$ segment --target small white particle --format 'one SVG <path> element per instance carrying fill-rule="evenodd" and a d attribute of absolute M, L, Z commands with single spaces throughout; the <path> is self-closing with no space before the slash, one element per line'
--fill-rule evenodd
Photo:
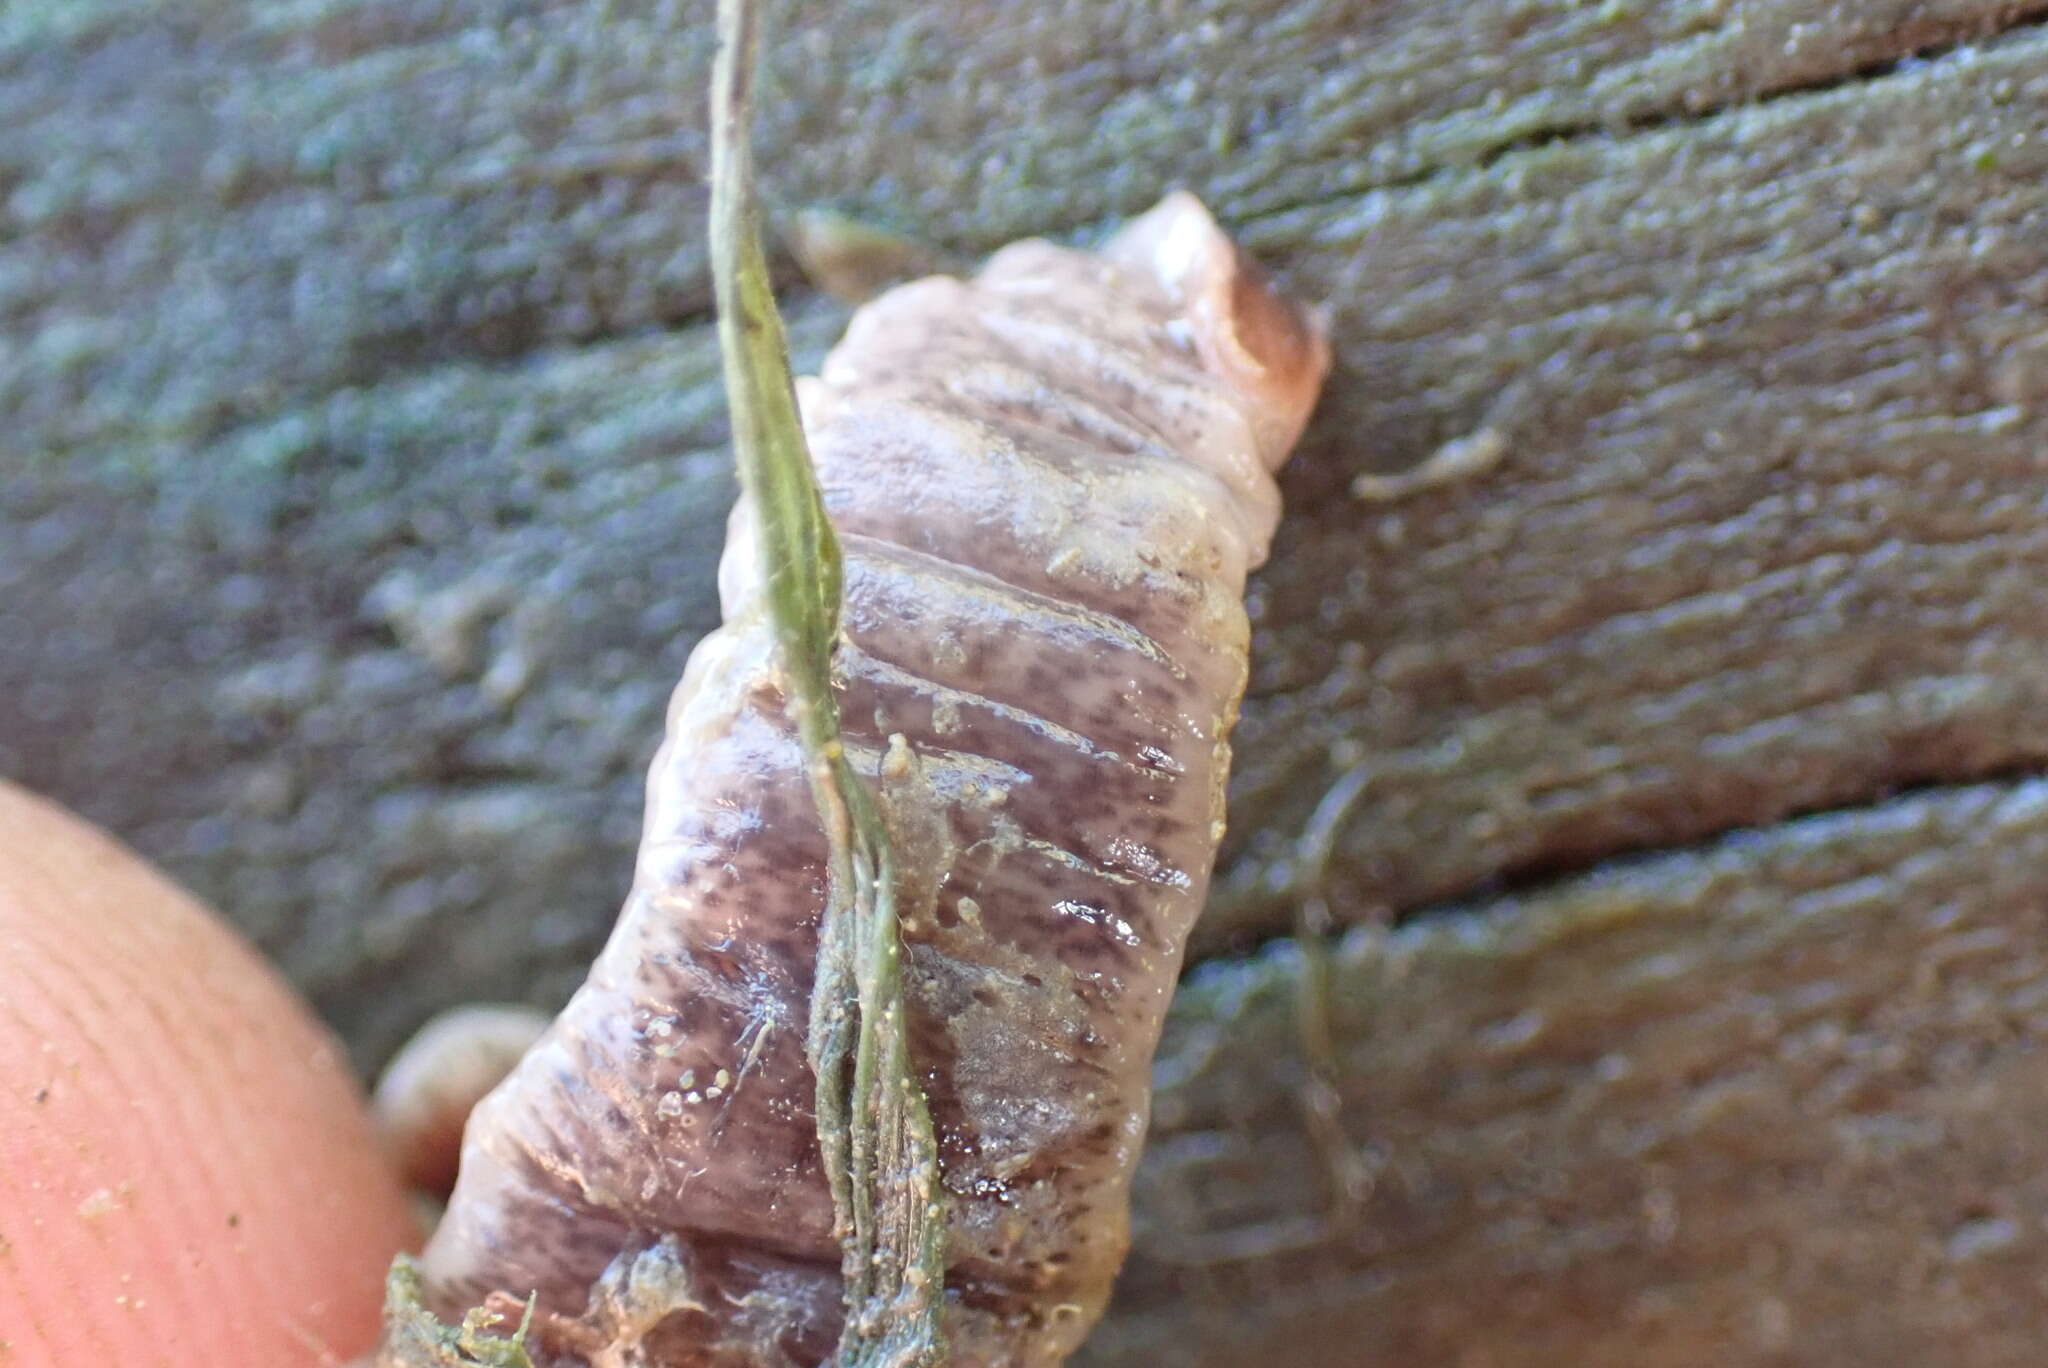
<path fill-rule="evenodd" d="M 2017 1223 L 2005 1218 L 1989 1217 L 1964 1223 L 1951 1233 L 1947 1242 L 1948 1257 L 1955 1261 L 1966 1261 L 2005 1251 L 2021 1241 L 2022 1233 Z"/>
<path fill-rule="evenodd" d="M 1390 503 L 1460 479 L 1477 476 L 1500 464 L 1510 452 L 1507 438 L 1498 430 L 1488 426 L 1466 436 L 1445 443 L 1430 456 L 1410 469 L 1390 474 L 1362 473 L 1353 478 L 1350 492 L 1354 498 L 1367 503 Z"/>

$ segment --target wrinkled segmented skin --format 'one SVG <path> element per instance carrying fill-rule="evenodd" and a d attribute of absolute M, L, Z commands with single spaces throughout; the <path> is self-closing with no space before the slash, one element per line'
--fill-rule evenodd
<path fill-rule="evenodd" d="M 1327 362 L 1319 329 L 1269 293 L 1192 198 L 1173 196 L 1096 255 L 1027 242 L 1000 252 L 972 283 L 933 277 L 869 304 L 800 397 L 817 468 L 846 556 L 841 708 L 849 749 L 877 784 L 901 852 L 913 1056 L 932 1103 L 948 1192 L 950 1360 L 961 1367 L 1058 1363 L 1097 1318 L 1127 1243 L 1127 1187 L 1146 1126 L 1151 1056 L 1221 832 L 1229 732 L 1246 674 L 1243 577 L 1264 555 L 1279 509 L 1271 474 L 1298 434 Z M 635 1339 L 622 1363 L 811 1365 L 830 1351 L 840 1323 L 839 1256 L 815 1139 L 805 1031 L 824 881 L 824 841 L 775 679 L 744 504 L 721 569 L 726 625 L 698 646 L 677 694 L 654 769 L 636 883 L 610 944 L 557 1024 L 472 1117 L 451 1209 L 424 1258 L 430 1287 L 445 1309 L 537 1290 L 543 1310 L 584 1323 L 542 1335 L 544 1358 L 580 1364 L 609 1336 Z"/>

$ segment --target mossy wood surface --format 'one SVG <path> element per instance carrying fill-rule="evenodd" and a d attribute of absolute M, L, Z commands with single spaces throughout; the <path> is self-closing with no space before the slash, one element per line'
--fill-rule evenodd
<path fill-rule="evenodd" d="M 966 256 L 1029 232 L 1083 237 L 1184 183 L 1335 320 L 1340 372 L 1286 486 L 1293 510 L 1253 596 L 1258 632 L 1222 886 L 1169 1041 L 1134 1262 L 1090 1362 L 1583 1365 L 2038 1363 L 2048 1316 L 2048 791 L 2048 492 L 2048 36 L 2040 7 L 1964 0 L 1155 3 L 849 0 L 779 23 L 759 142 L 766 189 L 783 212 L 826 205 Z M 0 14 L 0 769 L 105 821 L 239 920 L 373 1062 L 430 1009 L 464 997 L 562 997 L 607 926 L 629 871 L 642 771 L 684 654 L 716 614 L 711 575 L 730 495 L 702 228 L 710 6 L 647 0 L 26 0 Z M 1340 780 L 1360 787 L 1329 864 L 1329 902 L 1355 928 L 1335 963 L 1338 1092 L 1377 1182 L 1358 1221 L 1340 1216 L 1304 1118 L 1292 954 L 1285 857 L 1319 799 Z M 1349 484 L 1476 438 L 1493 468 L 1391 504 L 1352 500 Z M 798 365 L 814 362 L 844 319 L 787 273 Z"/>

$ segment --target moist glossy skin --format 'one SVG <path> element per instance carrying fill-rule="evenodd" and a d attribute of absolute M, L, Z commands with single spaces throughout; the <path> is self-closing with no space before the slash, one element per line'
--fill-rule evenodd
<path fill-rule="evenodd" d="M 878 784 L 901 854 L 913 1050 L 939 1129 L 949 1212 L 950 1361 L 962 1367 L 1058 1363 L 1097 1318 L 1127 1243 L 1127 1187 L 1146 1127 L 1150 1060 L 1221 833 L 1229 732 L 1245 677 L 1244 573 L 1263 557 L 1279 508 L 1270 474 L 1298 433 L 1327 362 L 1319 330 L 1267 293 L 1193 199 L 1175 195 L 1096 256 L 1025 242 L 999 253 L 972 284 L 938 277 L 896 290 L 864 308 L 801 398 L 816 465 L 847 556 L 841 710 L 850 750 Z M 497 1291 L 540 1294 L 555 1359 L 659 1364 L 812 1365 L 828 1353 L 840 1320 L 838 1252 L 815 1141 L 804 1037 L 823 884 L 824 844 L 773 672 L 744 503 L 720 572 L 726 622 L 691 657 L 654 767 L 636 883 L 611 942 L 554 1028 L 473 1115 L 451 1208 L 424 1259 L 431 1288 L 450 1311 Z M 663 1284 L 622 1312 L 622 1279 Z"/>

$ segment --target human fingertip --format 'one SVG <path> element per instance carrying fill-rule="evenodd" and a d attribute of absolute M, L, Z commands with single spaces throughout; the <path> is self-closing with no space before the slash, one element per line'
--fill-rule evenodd
<path fill-rule="evenodd" d="M 341 1048 L 267 964 L 226 925 L 111 838 L 48 803 L 0 782 L 0 1152 L 0 1359 L 9 1368 L 105 1363 L 268 1367 L 344 1363 L 374 1338 L 387 1262 L 415 1234 L 407 1206 L 378 1146 Z"/>

